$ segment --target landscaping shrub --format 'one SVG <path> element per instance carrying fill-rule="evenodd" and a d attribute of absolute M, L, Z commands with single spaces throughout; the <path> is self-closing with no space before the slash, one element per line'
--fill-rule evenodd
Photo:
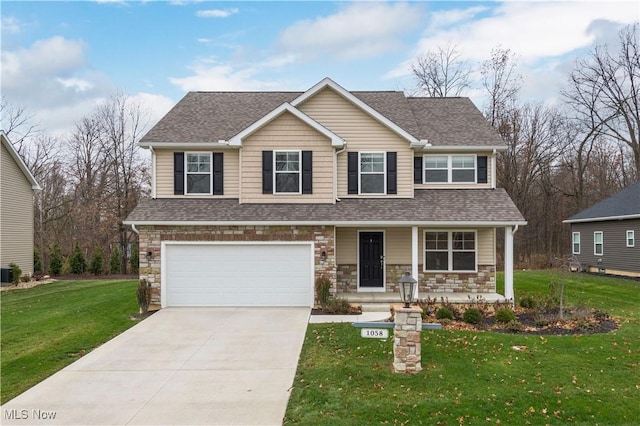
<path fill-rule="evenodd" d="M 463 315 L 463 321 L 470 324 L 478 324 L 482 322 L 482 315 L 479 309 L 475 308 L 470 308 L 466 310 L 465 311 Z"/>
<path fill-rule="evenodd" d="M 60 247 L 58 243 L 55 243 L 51 249 L 51 253 L 49 267 L 49 271 L 51 275 L 56 276 L 60 275 L 62 271 L 63 267 L 63 260 Z"/>
<path fill-rule="evenodd" d="M 442 319 L 446 319 L 453 320 L 453 313 L 449 308 L 445 307 L 440 307 L 436 312 L 436 318 L 440 320 Z"/>
<path fill-rule="evenodd" d="M 13 272 L 13 276 L 12 283 L 14 284 L 18 284 L 20 280 L 22 274 L 22 270 L 21 269 L 18 265 L 14 263 L 10 263 L 9 266 L 12 270 Z"/>
<path fill-rule="evenodd" d="M 69 263 L 70 273 L 75 274 L 83 274 L 86 269 L 86 262 L 84 254 L 78 243 L 76 242 L 73 247 L 72 252 L 69 259 Z"/>
<path fill-rule="evenodd" d="M 20 279 L 21 282 L 30 282 L 31 280 L 31 276 L 27 274 L 25 274 L 21 276 Z"/>
<path fill-rule="evenodd" d="M 34 270 L 33 268 L 34 273 L 43 271 L 41 257 L 39 251 L 36 249 L 34 249 Z"/>
<path fill-rule="evenodd" d="M 519 301 L 519 305 L 524 308 L 529 309 L 533 309 L 536 307 L 537 303 L 535 299 L 532 295 L 524 295 Z"/>
<path fill-rule="evenodd" d="M 322 305 L 323 311 L 328 314 L 349 314 L 351 310 L 351 306 L 346 300 L 338 298 L 329 298 L 326 303 Z"/>
<path fill-rule="evenodd" d="M 110 259 L 110 273 L 113 274 L 120 274 L 121 270 L 121 254 L 118 246 L 117 245 L 112 248 Z"/>
<path fill-rule="evenodd" d="M 496 311 L 496 315 L 495 316 L 496 322 L 507 324 L 513 321 L 516 319 L 515 314 L 511 309 L 507 308 L 501 308 Z"/>
<path fill-rule="evenodd" d="M 318 303 L 322 306 L 326 305 L 330 298 L 331 280 L 327 276 L 323 274 L 317 278 L 315 283 L 315 287 Z"/>
<path fill-rule="evenodd" d="M 150 304 L 151 296 L 151 286 L 146 279 L 140 279 L 138 283 L 136 294 L 137 298 L 138 306 L 139 304 L 140 313 L 147 313 Z"/>
<path fill-rule="evenodd" d="M 130 261 L 131 273 L 136 275 L 139 271 L 139 249 L 138 244 L 133 244 L 132 247 Z"/>
<path fill-rule="evenodd" d="M 104 264 L 104 260 L 103 251 L 101 247 L 95 247 L 90 262 L 89 267 L 89 271 L 95 275 L 100 275 L 103 271 Z"/>
<path fill-rule="evenodd" d="M 514 320 L 509 321 L 506 326 L 506 330 L 513 332 L 517 332 L 522 331 L 524 330 L 524 326 L 516 319 L 512 319 Z"/>

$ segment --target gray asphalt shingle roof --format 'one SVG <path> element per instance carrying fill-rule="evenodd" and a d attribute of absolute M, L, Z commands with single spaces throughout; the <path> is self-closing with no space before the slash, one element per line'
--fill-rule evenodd
<path fill-rule="evenodd" d="M 569 218 L 565 222 L 580 221 L 587 219 L 597 219 L 624 216 L 640 216 L 640 181 L 625 188 L 608 198 L 599 202 Z"/>
<path fill-rule="evenodd" d="M 284 221 L 294 223 L 329 223 L 344 222 L 362 223 L 385 222 L 445 222 L 520 223 L 524 223 L 524 219 L 504 189 L 474 189 L 472 190 L 416 190 L 414 198 L 345 199 L 334 204 L 239 204 L 237 199 L 190 199 L 180 198 L 158 199 L 142 199 L 125 223 L 192 222 L 273 222 Z"/>
<path fill-rule="evenodd" d="M 143 143 L 157 142 L 190 143 L 216 142 L 229 139 L 285 102 L 291 102 L 303 92 L 190 92 L 175 105 L 142 139 Z M 353 91 L 353 95 L 417 139 L 425 139 L 435 146 L 500 146 L 504 143 L 468 98 L 430 98 L 406 97 L 402 91 Z"/>

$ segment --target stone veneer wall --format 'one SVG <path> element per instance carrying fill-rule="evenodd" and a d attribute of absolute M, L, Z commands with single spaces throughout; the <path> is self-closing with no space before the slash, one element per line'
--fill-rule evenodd
<path fill-rule="evenodd" d="M 139 264 L 140 279 L 147 279 L 152 288 L 151 304 L 154 309 L 160 308 L 161 298 L 161 242 L 166 241 L 314 241 L 315 274 L 316 278 L 323 274 L 327 276 L 335 283 L 336 275 L 334 241 L 334 228 L 330 226 L 190 226 L 138 226 L 140 259 Z M 323 250 L 328 255 L 325 262 L 320 261 Z M 147 260 L 146 252 L 152 252 L 152 261 Z M 334 286 L 332 293 L 337 292 Z"/>
<path fill-rule="evenodd" d="M 478 273 L 430 273 L 418 272 L 419 292 L 434 293 L 460 292 L 465 293 L 492 293 L 496 291 L 495 270 L 495 265 L 478 265 Z M 357 293 L 357 265 L 349 264 L 341 264 L 336 267 L 337 293 Z M 405 271 L 411 271 L 411 265 L 388 265 L 386 267 L 386 292 L 398 292 L 398 282 Z M 419 270 L 422 270 L 422 265 L 419 265 Z"/>

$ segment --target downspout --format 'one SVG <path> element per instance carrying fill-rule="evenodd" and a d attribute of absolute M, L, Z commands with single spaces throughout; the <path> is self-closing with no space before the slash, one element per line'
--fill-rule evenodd
<path fill-rule="evenodd" d="M 152 193 L 152 199 L 156 199 L 156 154 L 154 148 L 150 144 L 149 148 L 152 155 L 152 175 L 151 179 L 152 179 L 151 185 Z"/>
<path fill-rule="evenodd" d="M 132 223 L 131 226 L 132 230 L 138 235 L 139 235 L 139 232 L 136 227 L 134 223 Z"/>
<path fill-rule="evenodd" d="M 338 197 L 338 155 L 345 151 L 347 148 L 346 142 L 343 148 L 339 150 L 334 151 L 334 191 L 335 199 L 338 203 L 342 200 Z"/>

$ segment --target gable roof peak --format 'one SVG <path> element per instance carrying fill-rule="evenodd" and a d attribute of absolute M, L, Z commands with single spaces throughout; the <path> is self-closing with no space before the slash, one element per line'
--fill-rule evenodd
<path fill-rule="evenodd" d="M 5 147 L 12 158 L 31 185 L 33 190 L 43 190 L 24 161 L 16 150 L 6 134 L 4 130 L 0 130 L 0 136 L 1 144 Z"/>

